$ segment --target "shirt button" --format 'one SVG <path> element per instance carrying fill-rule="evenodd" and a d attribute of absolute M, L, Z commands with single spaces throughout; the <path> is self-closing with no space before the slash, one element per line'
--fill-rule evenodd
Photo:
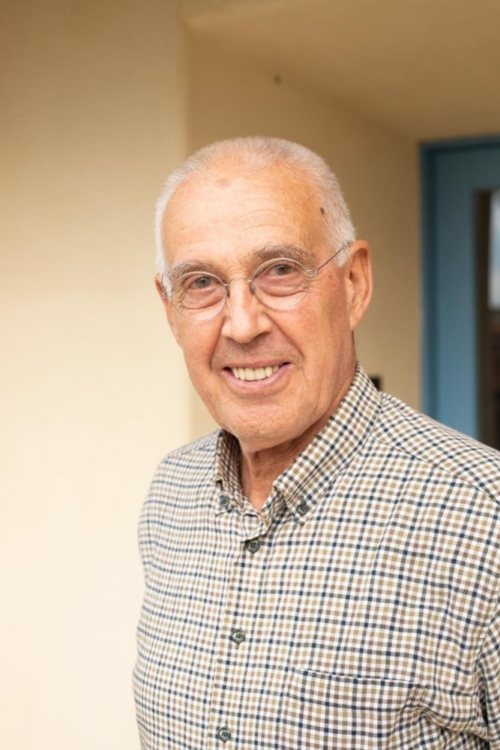
<path fill-rule="evenodd" d="M 246 540 L 245 545 L 246 549 L 253 554 L 255 554 L 260 548 L 262 544 L 262 540 L 259 538 L 255 538 L 257 539 Z"/>
<path fill-rule="evenodd" d="M 308 504 L 304 501 L 302 501 L 297 507 L 297 512 L 302 516 L 306 514 L 308 512 L 309 508 Z"/>
<path fill-rule="evenodd" d="M 217 739 L 218 739 L 224 743 L 225 743 L 231 739 L 231 733 L 227 725 L 227 724 L 222 727 L 218 727 L 216 734 Z"/>
<path fill-rule="evenodd" d="M 230 497 L 226 495 L 221 495 L 219 499 L 219 505 L 223 508 L 227 508 L 229 505 L 230 501 Z"/>
<path fill-rule="evenodd" d="M 244 631 L 240 628 L 234 628 L 231 633 L 230 640 L 231 640 L 238 646 L 246 640 L 246 637 Z"/>

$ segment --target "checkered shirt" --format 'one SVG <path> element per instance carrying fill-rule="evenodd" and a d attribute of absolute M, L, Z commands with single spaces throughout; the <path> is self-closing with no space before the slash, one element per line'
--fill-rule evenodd
<path fill-rule="evenodd" d="M 498 601 L 500 576 L 500 454 L 442 426 L 417 413 L 391 396 L 378 393 L 359 366 L 352 384 L 335 414 L 291 466 L 277 479 L 260 516 L 242 494 L 239 478 L 239 452 L 236 440 L 225 432 L 215 433 L 168 455 L 157 470 L 140 519 L 140 547 L 145 571 L 146 591 L 138 633 L 138 659 L 133 675 L 142 749 L 342 750 L 457 750 L 461 748 L 500 748 L 500 622 Z"/>

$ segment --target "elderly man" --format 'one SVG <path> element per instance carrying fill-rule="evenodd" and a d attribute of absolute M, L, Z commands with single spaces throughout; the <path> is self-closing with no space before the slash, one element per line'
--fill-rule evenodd
<path fill-rule="evenodd" d="M 307 750 L 313 748 L 430 750 L 468 748 L 500 748 L 500 523 L 498 454 L 430 420 L 375 389 L 356 360 L 353 333 L 368 305 L 371 292 L 370 254 L 366 243 L 357 240 L 336 179 L 320 158 L 303 147 L 276 139 L 250 138 L 217 143 L 198 152 L 170 177 L 157 207 L 158 287 L 172 332 L 183 351 L 191 379 L 221 430 L 167 456 L 157 470 L 140 521 L 140 544 L 146 579 L 146 595 L 138 632 L 139 654 L 134 676 L 141 744 L 146 750 L 220 748 Z"/>

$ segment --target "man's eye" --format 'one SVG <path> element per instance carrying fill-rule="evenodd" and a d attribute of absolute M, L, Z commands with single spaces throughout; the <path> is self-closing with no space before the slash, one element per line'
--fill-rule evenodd
<path fill-rule="evenodd" d="M 272 275 L 279 276 L 286 276 L 291 274 L 297 271 L 295 264 L 291 263 L 280 262 L 272 265 L 268 268 L 268 273 Z"/>
<path fill-rule="evenodd" d="M 214 279 L 208 276 L 199 276 L 192 279 L 190 286 L 196 289 L 205 289 L 209 287 L 214 283 Z"/>
<path fill-rule="evenodd" d="M 186 292 L 204 291 L 216 287 L 218 280 L 210 275 L 195 274 L 197 275 L 190 275 L 183 280 L 183 287 Z"/>

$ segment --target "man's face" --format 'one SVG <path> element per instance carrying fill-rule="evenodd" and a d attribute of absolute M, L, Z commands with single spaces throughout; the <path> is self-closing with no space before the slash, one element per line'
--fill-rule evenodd
<path fill-rule="evenodd" d="M 251 293 L 247 282 L 262 259 L 258 252 L 275 246 L 295 248 L 305 254 L 307 268 L 316 268 L 336 251 L 328 242 L 324 229 L 325 215 L 318 196 L 308 182 L 301 181 L 287 168 L 268 168 L 248 173 L 230 165 L 216 169 L 210 178 L 193 178 L 176 191 L 167 209 L 163 235 L 171 271 L 181 263 L 211 271 L 225 281 L 237 277 L 230 285 L 230 295 L 222 312 L 211 321 L 194 321 L 184 317 L 166 299 L 165 304 L 170 325 L 183 352 L 192 382 L 215 420 L 238 438 L 243 448 L 252 452 L 293 443 L 307 443 L 333 412 L 347 389 L 354 373 L 355 361 L 352 332 L 368 304 L 371 286 L 368 251 L 364 243 L 354 243 L 350 261 L 341 269 L 331 261 L 319 273 L 305 297 L 296 308 L 278 311 L 268 309 Z M 245 367 L 257 378 L 253 380 L 240 378 Z M 267 368 L 272 368 L 272 373 L 260 380 Z"/>

